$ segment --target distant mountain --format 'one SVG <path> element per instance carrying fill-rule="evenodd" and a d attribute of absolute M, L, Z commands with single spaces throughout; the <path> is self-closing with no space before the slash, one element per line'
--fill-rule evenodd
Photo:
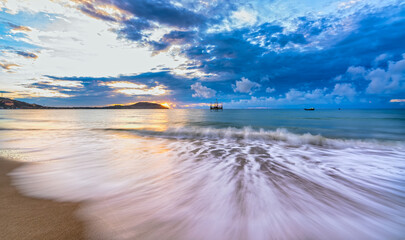
<path fill-rule="evenodd" d="M 146 102 L 140 102 L 130 105 L 116 105 L 104 107 L 102 107 L 100 108 L 107 109 L 169 109 L 166 107 L 161 105 L 161 104 Z"/>
<path fill-rule="evenodd" d="M 5 98 L 0 97 L 0 109 L 169 109 L 166 107 L 161 105 L 161 104 L 146 102 L 140 102 L 130 105 L 118 105 L 99 107 L 51 107 L 43 106 L 35 104 L 31 104 L 24 102 L 11 99 Z"/>
<path fill-rule="evenodd" d="M 47 107 L 35 104 L 31 104 L 24 102 L 10 99 L 6 98 L 0 97 L 0 109 L 46 109 Z"/>

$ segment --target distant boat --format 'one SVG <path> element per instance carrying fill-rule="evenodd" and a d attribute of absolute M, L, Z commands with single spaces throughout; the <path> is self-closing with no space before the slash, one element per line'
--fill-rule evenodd
<path fill-rule="evenodd" d="M 215 103 L 211 103 L 210 106 L 210 111 L 222 111 L 223 109 L 223 105 L 222 103 L 218 103 L 217 99 Z"/>
<path fill-rule="evenodd" d="M 312 107 L 313 108 L 304 108 L 304 110 L 309 111 L 314 111 L 316 109 Z"/>

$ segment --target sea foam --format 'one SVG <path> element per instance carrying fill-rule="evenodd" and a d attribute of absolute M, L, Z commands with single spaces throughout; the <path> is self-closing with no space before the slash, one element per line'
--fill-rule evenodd
<path fill-rule="evenodd" d="M 404 157 L 405 149 L 401 143 L 363 140 L 331 139 L 319 135 L 295 134 L 281 128 L 274 131 L 256 130 L 249 128 L 208 128 L 181 127 L 158 131 L 128 129 L 106 129 L 82 136 L 68 135 L 65 140 L 71 144 L 68 150 L 62 135 L 52 148 L 43 149 L 41 154 L 31 152 L 39 162 L 26 165 L 12 172 L 13 182 L 25 195 L 62 201 L 79 201 L 84 203 L 78 215 L 88 223 L 90 235 L 96 238 L 103 235 L 107 239 L 298 239 L 338 239 L 357 238 L 394 239 L 403 236 L 405 231 Z M 56 155 L 61 156 L 55 160 L 47 157 Z"/>

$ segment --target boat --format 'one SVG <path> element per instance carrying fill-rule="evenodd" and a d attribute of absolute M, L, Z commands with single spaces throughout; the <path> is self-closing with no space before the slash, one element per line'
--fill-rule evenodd
<path fill-rule="evenodd" d="M 309 111 L 314 111 L 316 109 L 312 107 L 313 108 L 304 108 L 304 110 Z"/>
<path fill-rule="evenodd" d="M 217 99 L 215 103 L 211 103 L 210 106 L 210 111 L 222 111 L 223 109 L 223 105 L 222 103 L 218 103 L 218 101 Z"/>

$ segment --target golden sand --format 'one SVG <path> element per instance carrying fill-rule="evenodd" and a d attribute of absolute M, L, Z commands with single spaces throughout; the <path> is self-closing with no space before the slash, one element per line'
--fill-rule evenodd
<path fill-rule="evenodd" d="M 80 204 L 74 203 L 64 203 L 26 197 L 20 194 L 15 187 L 11 185 L 11 178 L 6 174 L 22 164 L 0 158 L 0 239 L 8 239 L 6 240 L 21 239 L 40 239 L 44 240 L 49 239 L 85 239 L 84 234 L 84 226 L 75 216 L 75 212 Z"/>

